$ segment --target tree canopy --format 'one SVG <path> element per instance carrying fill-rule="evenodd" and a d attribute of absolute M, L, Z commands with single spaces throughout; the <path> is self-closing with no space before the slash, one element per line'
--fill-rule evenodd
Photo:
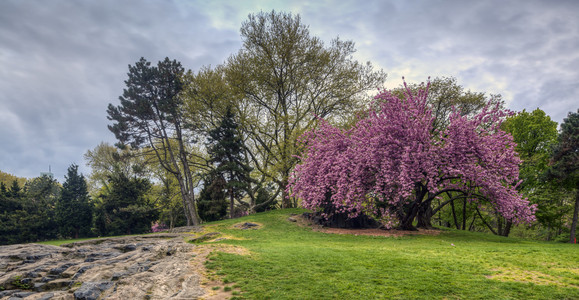
<path fill-rule="evenodd" d="M 56 203 L 55 209 L 56 213 L 56 220 L 58 224 L 60 233 L 64 237 L 72 237 L 77 238 L 81 236 L 85 237 L 91 234 L 93 212 L 93 208 L 90 202 L 87 186 L 84 176 L 78 173 L 78 165 L 73 164 L 68 169 L 66 179 L 63 185 L 61 194 Z"/>
<path fill-rule="evenodd" d="M 553 164 L 552 171 L 555 177 L 559 178 L 562 182 L 562 186 L 570 190 L 575 190 L 575 200 L 571 226 L 570 227 L 570 243 L 576 242 L 576 231 L 579 215 L 579 109 L 576 113 L 570 112 L 561 125 L 561 131 L 554 149 L 552 159 Z"/>
<path fill-rule="evenodd" d="M 230 203 L 230 218 L 234 217 L 234 202 L 246 193 L 250 188 L 252 180 L 250 175 L 251 169 L 247 163 L 246 154 L 246 149 L 238 131 L 238 125 L 235 121 L 233 111 L 229 107 L 218 126 L 208 132 L 208 153 L 211 157 L 210 161 L 215 168 L 210 172 L 216 173 L 212 177 L 217 178 L 222 177 L 225 181 L 225 188 L 227 189 Z"/>
<path fill-rule="evenodd" d="M 511 136 L 500 129 L 501 120 L 509 114 L 497 104 L 487 106 L 470 119 L 456 111 L 449 117 L 449 125 L 438 134 L 433 134 L 433 115 L 427 104 L 427 90 L 421 90 L 417 94 L 408 89 L 402 99 L 388 91 L 384 91 L 375 97 L 381 104 L 380 110 L 371 109 L 349 130 L 341 130 L 323 121 L 319 129 L 307 132 L 300 140 L 306 149 L 301 162 L 296 168 L 289 187 L 293 195 L 302 199 L 305 208 L 316 209 L 329 205 L 338 213 L 347 213 L 350 218 L 363 213 L 381 217 L 387 227 L 397 226 L 404 229 L 413 229 L 413 222 L 421 207 L 429 206 L 432 200 L 448 191 L 458 192 L 470 201 L 488 201 L 506 218 L 515 222 L 533 222 L 535 208 L 515 190 L 515 185 L 518 181 L 518 165 L 520 161 L 514 149 L 515 145 Z"/>
<path fill-rule="evenodd" d="M 295 142 L 298 136 L 315 125 L 316 116 L 331 119 L 344 118 L 360 107 L 366 97 L 367 91 L 381 87 L 386 76 L 382 71 L 374 71 L 371 63 L 361 64 L 353 59 L 351 55 L 355 52 L 354 43 L 336 38 L 327 46 L 317 37 L 311 35 L 307 26 L 302 23 L 300 16 L 272 11 L 267 13 L 250 14 L 247 21 L 242 24 L 241 31 L 243 46 L 240 51 L 229 58 L 225 67 L 226 80 L 241 98 L 238 107 L 242 120 L 240 124 L 247 137 L 253 167 L 277 184 L 283 195 L 282 207 L 289 207 L 293 205 L 284 194 L 290 172 L 297 162 L 294 157 L 297 153 Z"/>
<path fill-rule="evenodd" d="M 197 225 L 201 223 L 196 209 L 194 192 L 195 184 L 190 168 L 190 158 L 187 146 L 186 123 L 184 119 L 183 99 L 180 95 L 183 89 L 182 77 L 185 71 L 180 62 L 166 58 L 155 66 L 142 57 L 134 66 L 129 66 L 128 78 L 125 82 L 127 87 L 119 98 L 121 104 L 117 106 L 109 104 L 107 112 L 109 120 L 114 122 L 109 127 L 121 144 L 130 144 L 132 148 L 136 149 L 144 145 L 155 154 L 161 167 L 176 177 L 180 187 L 183 203 L 183 209 L 189 225 Z"/>

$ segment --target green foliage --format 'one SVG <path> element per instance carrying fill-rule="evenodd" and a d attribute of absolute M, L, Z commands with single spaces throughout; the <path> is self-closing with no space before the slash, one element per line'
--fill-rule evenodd
<path fill-rule="evenodd" d="M 11 279 L 9 283 L 11 285 L 17 289 L 26 290 L 30 290 L 34 287 L 32 285 L 24 283 L 22 283 L 22 276 L 16 276 L 12 278 Z"/>
<path fill-rule="evenodd" d="M 570 112 L 561 125 L 561 131 L 554 149 L 552 158 L 554 163 L 552 171 L 554 176 L 562 180 L 561 181 L 567 188 L 572 189 L 578 188 L 579 182 L 579 109 L 577 113 Z"/>
<path fill-rule="evenodd" d="M 204 182 L 204 186 L 200 193 L 197 201 L 197 205 L 201 219 L 207 222 L 220 220 L 226 217 L 228 201 L 227 202 L 225 191 L 227 183 L 223 177 L 215 172 L 210 172 L 210 174 L 206 176 L 206 180 Z"/>
<path fill-rule="evenodd" d="M 211 172 L 215 173 L 214 178 L 218 180 L 219 176 L 225 180 L 225 184 L 223 188 L 227 189 L 230 203 L 230 218 L 233 218 L 234 210 L 234 202 L 236 198 L 239 201 L 242 196 L 250 189 L 252 180 L 250 174 L 252 170 L 248 165 L 244 154 L 246 149 L 238 131 L 238 124 L 236 123 L 232 109 L 228 108 L 218 127 L 208 132 L 208 153 L 211 158 L 210 162 L 216 168 Z M 212 187 L 213 191 L 220 186 L 217 184 Z"/>
<path fill-rule="evenodd" d="M 120 145 L 130 145 L 134 150 L 144 146 L 154 155 L 158 164 L 178 180 L 183 202 L 183 207 L 188 225 L 198 225 L 200 221 L 194 201 L 194 182 L 190 164 L 191 158 L 186 144 L 189 133 L 187 129 L 189 125 L 184 118 L 183 100 L 181 96 L 184 85 L 182 79 L 185 70 L 179 62 L 166 58 L 153 67 L 146 59 L 142 58 L 133 66 L 129 66 L 128 78 L 125 82 L 127 87 L 123 91 L 123 95 L 119 97 L 120 105 L 109 104 L 107 111 L 109 120 L 114 122 L 109 127 L 119 141 Z"/>
<path fill-rule="evenodd" d="M 15 179 L 19 185 L 20 186 L 24 186 L 28 180 L 25 178 L 18 177 L 8 173 L 1 171 L 0 172 L 0 184 L 8 185 L 12 184 Z"/>
<path fill-rule="evenodd" d="M 95 209 L 95 229 L 99 235 L 116 235 L 145 233 L 150 231 L 151 225 L 158 217 L 158 213 L 152 202 L 147 199 L 146 194 L 151 189 L 151 183 L 146 179 L 132 177 L 128 178 L 123 174 L 119 174 L 109 179 L 110 192 L 101 194 L 100 199 L 101 201 Z"/>
<path fill-rule="evenodd" d="M 282 194 L 282 206 L 289 207 L 296 204 L 288 199 L 285 192 L 290 172 L 297 162 L 295 156 L 299 152 L 294 141 L 306 130 L 316 126 L 316 116 L 333 120 L 344 120 L 369 98 L 366 92 L 381 87 L 386 77 L 385 72 L 375 71 L 369 62 L 365 64 L 354 61 L 352 55 L 355 51 L 354 43 L 336 38 L 327 47 L 320 38 L 311 35 L 307 26 L 302 23 L 300 16 L 272 11 L 249 15 L 248 20 L 241 25 L 243 48 L 229 58 L 225 67 L 225 78 L 236 94 L 240 95 L 238 106 L 242 121 L 240 124 L 247 139 L 246 145 L 250 148 L 252 167 L 269 180 L 275 183 Z"/>
<path fill-rule="evenodd" d="M 552 120 L 546 113 L 538 108 L 531 112 L 524 110 L 506 119 L 501 126 L 503 130 L 511 134 L 514 140 L 517 145 L 515 149 L 522 161 L 519 167 L 519 177 L 522 181 L 518 188 L 533 203 L 538 205 L 538 209 L 536 215 L 541 227 L 547 229 L 548 233 L 544 238 L 551 239 L 553 233 L 560 232 L 562 225 L 563 227 L 562 217 L 567 207 L 560 202 L 565 198 L 553 184 L 553 181 L 544 181 L 544 174 L 547 170 L 551 153 L 551 149 L 556 141 L 557 137 L 557 123 Z"/>
<path fill-rule="evenodd" d="M 538 108 L 530 113 L 524 110 L 516 115 L 507 119 L 502 125 L 503 130 L 510 133 L 517 144 L 516 149 L 523 161 L 520 167 L 520 179 L 524 181 L 520 187 L 524 192 L 532 192 L 540 182 L 539 176 L 546 170 L 549 162 L 550 151 L 557 139 L 557 123 L 555 122 L 541 110 Z"/>
<path fill-rule="evenodd" d="M 177 180 L 172 175 L 162 172 L 156 176 L 158 181 L 152 188 L 149 196 L 158 199 L 156 205 L 159 211 L 159 223 L 164 224 L 172 228 L 186 225 L 186 219 L 183 210 L 182 199 L 180 194 Z"/>
<path fill-rule="evenodd" d="M 10 212 L 22 209 L 22 204 L 19 198 L 20 197 L 12 197 L 8 190 L 5 188 L 4 183 L 0 184 L 0 212 Z"/>
<path fill-rule="evenodd" d="M 123 147 L 121 148 L 102 142 L 92 150 L 89 150 L 84 154 L 85 164 L 91 168 L 91 173 L 88 179 L 88 184 L 89 192 L 94 198 L 102 187 L 107 188 L 108 178 L 118 173 L 122 173 L 129 177 L 135 176 L 140 177 L 144 177 L 152 171 L 147 167 L 146 160 L 139 149 L 132 149 L 129 147 Z"/>
<path fill-rule="evenodd" d="M 358 236 L 352 234 L 340 235 L 314 231 L 287 221 L 289 213 L 301 213 L 301 210 L 278 210 L 270 212 L 257 214 L 232 221 L 227 220 L 212 224 L 212 229 L 240 238 L 239 240 L 229 239 L 220 243 L 243 247 L 252 255 L 240 255 L 218 252 L 213 263 L 214 271 L 226 274 L 225 279 L 238 285 L 246 298 L 273 299 L 568 299 L 579 298 L 579 279 L 576 272 L 576 263 L 579 259 L 579 253 L 574 245 L 544 242 L 535 242 L 486 234 L 452 230 L 441 231 L 439 235 L 411 235 L 402 237 Z M 231 225 L 240 222 L 256 222 L 264 225 L 260 230 L 244 230 L 232 229 Z"/>
<path fill-rule="evenodd" d="M 56 218 L 59 228 L 60 234 L 64 237 L 72 237 L 76 238 L 89 236 L 91 231 L 93 212 L 93 208 L 89 198 L 86 181 L 83 175 L 78 173 L 78 166 L 73 163 L 68 169 L 63 186 L 61 195 L 56 203 Z"/>
<path fill-rule="evenodd" d="M 574 244 L 576 237 L 576 232 L 579 216 L 579 109 L 576 113 L 570 112 L 561 125 L 561 132 L 558 138 L 557 143 L 554 149 L 552 158 L 553 166 L 550 172 L 552 177 L 557 178 L 561 186 L 566 189 L 575 194 L 574 206 L 572 220 L 570 230 L 570 235 L 569 242 Z"/>
<path fill-rule="evenodd" d="M 461 112 L 462 115 L 473 115 L 481 111 L 487 104 L 490 100 L 494 103 L 501 101 L 501 95 L 491 95 L 488 97 L 482 92 L 473 92 L 469 90 L 465 91 L 463 86 L 458 83 L 456 78 L 452 77 L 436 77 L 430 81 L 428 92 L 427 103 L 434 116 L 434 120 L 433 129 L 438 131 L 442 130 L 448 126 L 451 115 L 455 109 Z M 423 84 L 408 84 L 407 87 L 402 86 L 393 90 L 394 95 L 401 97 L 405 94 L 406 88 L 408 88 L 414 92 L 425 88 Z"/>
<path fill-rule="evenodd" d="M 277 202 L 274 197 L 272 200 L 272 192 L 271 194 L 272 187 L 268 186 L 260 186 L 257 190 L 255 202 L 256 202 L 255 208 L 256 206 L 255 212 L 263 212 L 271 210 L 276 208 Z"/>
<path fill-rule="evenodd" d="M 9 244 L 31 242 L 56 238 L 58 233 L 58 226 L 56 222 L 55 213 L 54 209 L 56 201 L 60 195 L 60 186 L 56 180 L 48 176 L 43 176 L 29 180 L 23 190 L 15 180 L 5 196 L 0 195 L 0 203 L 6 210 L 0 211 L 0 244 Z"/>
<path fill-rule="evenodd" d="M 13 180 L 12 183 L 12 184 L 8 190 L 8 192 L 7 196 L 11 197 L 12 198 L 19 199 L 23 197 L 23 191 L 19 184 L 17 180 Z"/>

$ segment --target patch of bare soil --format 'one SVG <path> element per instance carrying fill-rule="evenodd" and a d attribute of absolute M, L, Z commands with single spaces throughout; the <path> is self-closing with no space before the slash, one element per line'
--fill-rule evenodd
<path fill-rule="evenodd" d="M 409 235 L 436 235 L 440 234 L 441 230 L 429 229 L 420 229 L 417 231 L 408 231 L 392 229 L 391 230 L 379 229 L 356 229 L 334 228 L 324 227 L 315 224 L 310 220 L 300 215 L 290 217 L 290 221 L 295 222 L 301 226 L 306 226 L 310 227 L 315 231 L 331 234 L 341 234 L 360 235 L 373 236 L 396 237 L 404 236 Z"/>
<path fill-rule="evenodd" d="M 195 249 L 197 250 L 196 255 L 192 262 L 192 264 L 201 276 L 201 285 L 207 293 L 201 297 L 201 299 L 208 300 L 223 300 L 231 298 L 233 295 L 232 283 L 224 284 L 221 277 L 206 269 L 205 263 L 212 254 L 214 252 L 222 252 L 240 255 L 248 255 L 250 254 L 248 250 L 242 247 L 219 244 L 211 244 L 213 245 L 203 244 L 205 245 L 200 245 Z M 229 291 L 224 290 L 229 286 Z"/>

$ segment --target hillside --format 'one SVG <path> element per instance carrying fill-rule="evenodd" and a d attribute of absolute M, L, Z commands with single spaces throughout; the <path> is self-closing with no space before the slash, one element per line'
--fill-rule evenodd
<path fill-rule="evenodd" d="M 154 299 L 178 295 L 199 296 L 203 299 L 579 299 L 579 247 L 571 244 L 540 242 L 453 230 L 436 230 L 416 233 L 374 230 L 329 230 L 311 226 L 299 216 L 304 210 L 292 209 L 261 213 L 241 218 L 204 224 L 203 228 L 184 228 L 179 232 L 78 241 L 58 241 L 35 244 L 0 246 L 0 300 L 15 296 L 45 297 L 51 295 L 68 299 L 87 294 L 110 297 L 150 297 Z"/>
<path fill-rule="evenodd" d="M 242 256 L 233 254 L 216 252 L 211 257 L 206 266 L 240 291 L 245 299 L 374 299 L 391 298 L 462 299 L 579 299 L 579 249 L 576 245 L 540 242 L 446 229 L 437 234 L 394 236 L 369 236 L 350 234 L 343 235 L 324 233 L 288 220 L 291 213 L 300 214 L 302 210 L 279 210 L 211 224 L 205 227 L 205 232 L 220 232 L 217 243 L 244 247 L 251 254 Z M 241 222 L 252 222 L 262 225 L 259 229 L 241 230 L 233 226 Z"/>

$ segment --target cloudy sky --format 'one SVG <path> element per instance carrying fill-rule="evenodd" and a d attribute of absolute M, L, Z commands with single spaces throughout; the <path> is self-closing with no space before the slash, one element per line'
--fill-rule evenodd
<path fill-rule="evenodd" d="M 579 1 L 506 1 L 502 0 L 474 1 L 363 1 L 331 0 L 321 1 L 203 1 L 49 0 L 0 0 L 0 170 L 17 176 L 31 178 L 51 168 L 57 179 L 62 183 L 68 166 L 75 162 L 87 176 L 89 172 L 82 155 L 102 142 L 115 143 L 114 136 L 107 129 L 106 108 L 109 103 L 117 104 L 123 88 L 129 64 L 134 64 L 141 56 L 154 63 L 168 56 L 194 71 L 205 65 L 218 65 L 241 47 L 240 26 L 250 13 L 275 10 L 300 14 L 303 23 L 309 25 L 311 34 L 320 37 L 327 42 L 338 36 L 356 42 L 356 59 L 369 62 L 388 73 L 387 87 L 392 88 L 402 83 L 402 75 L 410 82 L 423 82 L 429 77 L 454 76 L 464 87 L 473 91 L 502 94 L 511 110 L 540 108 L 560 124 L 569 111 L 576 111 L 579 107 Z"/>

